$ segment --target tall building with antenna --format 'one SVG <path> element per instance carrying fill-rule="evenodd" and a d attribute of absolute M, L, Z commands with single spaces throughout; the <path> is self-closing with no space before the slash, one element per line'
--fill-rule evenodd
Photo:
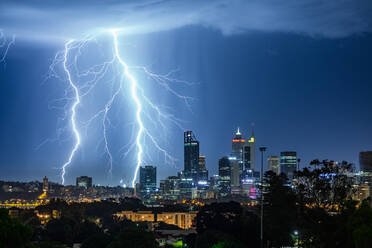
<path fill-rule="evenodd" d="M 199 148 L 199 142 L 196 138 L 192 131 L 185 131 L 184 134 L 184 173 L 186 178 L 191 178 L 196 186 L 197 183 L 199 170 L 199 159 L 200 155 Z"/>
<path fill-rule="evenodd" d="M 251 169 L 253 172 L 255 168 L 255 140 L 253 128 L 252 129 L 252 133 L 251 137 L 247 140 L 243 138 L 241 131 L 240 133 L 240 129 L 238 126 L 237 132 L 236 130 L 235 136 L 232 140 L 232 148 L 231 157 L 233 157 L 237 160 L 242 171 L 247 169 Z"/>
<path fill-rule="evenodd" d="M 241 132 L 240 133 L 240 128 L 238 128 L 232 141 L 232 146 L 231 159 L 234 159 L 234 163 L 231 163 L 231 190 L 233 194 L 242 194 L 250 195 L 251 191 L 254 186 L 255 168 L 255 140 L 253 128 L 252 129 L 252 135 L 248 139 L 244 139 Z M 234 169 L 232 165 L 235 165 Z M 237 183 L 237 178 L 239 179 Z"/>
<path fill-rule="evenodd" d="M 239 164 L 243 162 L 243 148 L 245 144 L 245 139 L 243 139 L 239 127 L 238 127 L 234 137 L 232 140 L 232 148 L 231 157 L 233 157 L 237 160 Z"/>

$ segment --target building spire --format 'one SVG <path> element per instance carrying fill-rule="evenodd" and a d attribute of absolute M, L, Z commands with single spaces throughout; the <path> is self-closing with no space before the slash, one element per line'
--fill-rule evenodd
<path fill-rule="evenodd" d="M 241 135 L 239 126 L 237 129 L 236 135 Z"/>

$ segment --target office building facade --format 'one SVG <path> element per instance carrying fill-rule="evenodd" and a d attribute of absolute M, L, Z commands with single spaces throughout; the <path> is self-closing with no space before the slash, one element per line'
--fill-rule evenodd
<path fill-rule="evenodd" d="M 139 190 L 140 188 L 141 197 L 145 197 L 149 196 L 152 193 L 156 191 L 156 167 L 154 166 L 143 166 L 145 167 L 140 167 L 140 183 Z"/>
<path fill-rule="evenodd" d="M 192 131 L 185 131 L 184 134 L 184 174 L 185 178 L 189 179 L 191 178 L 195 186 L 196 185 L 197 185 L 199 170 L 199 142 L 196 138 Z"/>
<path fill-rule="evenodd" d="M 204 155 L 200 155 L 199 158 L 199 162 L 198 160 L 199 165 L 198 172 L 198 187 L 200 186 L 204 187 L 208 181 L 208 170 L 206 168 L 206 157 Z"/>
<path fill-rule="evenodd" d="M 297 153 L 294 151 L 286 151 L 280 153 L 280 172 L 281 172 L 287 175 L 288 179 L 291 180 L 294 178 L 294 174 L 297 168 Z"/>
<path fill-rule="evenodd" d="M 242 138 L 242 135 L 239 129 L 240 128 L 238 128 L 234 138 L 232 140 L 232 148 L 231 157 L 233 157 L 237 160 L 238 164 L 242 166 L 243 160 L 243 148 L 245 144 L 245 139 Z"/>
<path fill-rule="evenodd" d="M 159 189 L 163 199 L 172 200 L 176 200 L 179 198 L 180 194 L 180 188 L 179 190 L 180 182 L 180 178 L 177 176 L 169 176 L 168 178 L 160 181 L 160 185 Z"/>
<path fill-rule="evenodd" d="M 239 161 L 235 157 L 231 157 L 230 156 L 229 161 L 231 173 L 230 179 L 231 177 L 230 186 L 232 195 L 233 194 L 240 194 L 241 190 L 240 189 L 241 169 Z"/>
<path fill-rule="evenodd" d="M 230 194 L 231 190 L 231 174 L 230 161 L 228 157 L 224 157 L 219 160 L 219 177 L 220 195 L 222 196 L 226 196 Z"/>

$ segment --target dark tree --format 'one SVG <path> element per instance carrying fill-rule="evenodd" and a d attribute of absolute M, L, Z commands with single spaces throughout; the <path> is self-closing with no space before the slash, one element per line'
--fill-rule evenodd
<path fill-rule="evenodd" d="M 299 237 L 300 241 L 304 247 L 344 247 L 347 242 L 348 233 L 344 227 L 346 226 L 346 217 L 343 217 L 342 211 L 348 204 L 352 191 L 352 180 L 347 176 L 347 172 L 353 171 L 352 165 L 346 162 L 338 164 L 332 161 L 323 160 L 322 162 L 315 160 L 310 163 L 310 167 L 305 168 L 301 171 L 297 171 L 294 188 L 296 194 L 297 214 L 297 225 L 299 228 Z"/>
<path fill-rule="evenodd" d="M 123 229 L 107 247 L 108 248 L 121 248 L 126 247 L 147 248 L 156 248 L 159 246 L 158 245 L 153 234 L 149 232 L 143 230 L 137 229 Z"/>
<path fill-rule="evenodd" d="M 82 243 L 82 247 L 80 248 L 105 248 L 111 241 L 112 243 L 112 237 L 103 233 L 97 233 L 92 235 Z"/>
<path fill-rule="evenodd" d="M 291 236 L 296 229 L 296 219 L 297 215 L 296 210 L 296 196 L 289 184 L 288 179 L 285 174 L 276 175 L 273 171 L 269 171 L 265 173 L 264 178 L 265 191 L 264 196 L 264 240 L 272 246 L 274 247 L 289 246 L 293 246 L 294 241 Z"/>
<path fill-rule="evenodd" d="M 237 240 L 234 236 L 218 231 L 214 230 L 208 230 L 197 236 L 195 248 L 208 248 L 213 247 L 220 248 L 224 247 L 239 248 L 243 248 L 244 246 L 241 241 Z"/>
<path fill-rule="evenodd" d="M 259 244 L 259 220 L 257 215 L 242 208 L 238 202 L 229 202 L 227 203 L 214 203 L 202 207 L 197 216 L 197 229 L 198 235 L 202 235 L 206 231 L 222 233 L 239 241 L 246 245 L 250 245 L 254 246 Z"/>
<path fill-rule="evenodd" d="M 83 222 L 82 222 L 75 225 L 73 231 L 74 235 L 73 236 L 73 241 L 77 243 L 81 243 L 82 242 L 91 236 L 92 236 L 101 232 L 100 228 L 94 223 L 87 221 Z"/>
<path fill-rule="evenodd" d="M 38 244 L 38 248 L 66 248 L 66 245 L 63 244 L 59 242 L 49 241 L 43 241 Z"/>
<path fill-rule="evenodd" d="M 367 248 L 372 247 L 372 209 L 368 201 L 363 201 L 359 208 L 355 209 L 354 213 L 350 216 L 347 223 L 348 227 L 348 231 L 351 233 L 353 242 L 356 248 Z"/>
<path fill-rule="evenodd" d="M 46 226 L 46 232 L 45 232 L 43 240 L 48 241 L 55 241 L 60 242 L 64 244 L 72 244 L 74 235 L 73 230 L 74 230 L 75 222 L 71 219 L 63 217 L 60 219 L 54 219 L 48 222 Z"/>
<path fill-rule="evenodd" d="M 311 167 L 307 167 L 296 173 L 296 183 L 295 187 L 298 198 L 299 204 L 306 205 L 312 207 L 321 207 L 336 211 L 344 205 L 344 204 L 351 195 L 352 191 L 352 180 L 347 176 L 346 172 L 351 171 L 353 169 L 352 165 L 344 161 L 342 163 L 338 164 L 333 161 L 324 160 L 321 162 L 318 160 L 314 160 L 310 163 Z"/>
<path fill-rule="evenodd" d="M 32 229 L 29 227 L 23 224 L 17 219 L 13 219 L 9 217 L 8 210 L 0 209 L 0 248 L 16 248 L 14 247 L 21 248 L 32 247 L 31 243 L 30 243 L 32 235 Z"/>

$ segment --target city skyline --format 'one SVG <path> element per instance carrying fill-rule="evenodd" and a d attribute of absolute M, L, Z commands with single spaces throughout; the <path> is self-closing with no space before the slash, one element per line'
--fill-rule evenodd
<path fill-rule="evenodd" d="M 249 155 L 249 159 L 247 159 L 245 152 L 247 152 L 246 146 L 250 147 L 257 153 L 260 149 L 255 150 L 255 137 L 253 128 L 252 133 L 246 140 L 238 127 L 233 137 L 231 151 L 219 159 L 216 169 L 218 174 L 208 174 L 208 168 L 206 171 L 206 156 L 200 154 L 199 142 L 191 130 L 184 131 L 184 170 L 177 171 L 177 176 L 173 175 L 166 175 L 163 177 L 157 177 L 157 166 L 145 164 L 140 166 L 135 188 L 141 192 L 155 193 L 158 185 L 161 187 L 162 181 L 175 178 L 179 179 L 184 178 L 189 178 L 193 180 L 193 184 L 186 187 L 198 187 L 198 181 L 205 181 L 204 185 L 208 188 L 213 186 L 214 177 L 218 176 L 218 180 L 224 181 L 224 176 L 226 172 L 221 171 L 221 163 L 228 167 L 229 180 L 229 185 L 239 185 L 239 187 L 243 187 L 245 181 L 259 178 L 260 171 L 258 165 L 252 167 L 257 161 Z M 290 181 L 294 179 L 294 171 L 301 170 L 306 167 L 311 168 L 311 163 L 304 165 L 301 164 L 301 158 L 298 157 L 296 151 L 282 151 L 277 155 L 267 154 L 263 156 L 263 161 L 258 161 L 259 165 L 263 162 L 263 172 L 272 171 L 276 174 L 284 173 Z M 372 151 L 360 151 L 358 165 L 352 164 L 354 173 L 363 172 L 369 172 L 371 165 L 371 158 Z M 84 186 L 85 188 L 95 186 L 121 186 L 125 188 L 130 188 L 130 184 L 126 184 L 121 182 L 117 185 L 92 184 L 92 177 L 81 175 L 76 178 L 76 186 Z M 326 161 L 341 163 L 345 161 L 327 160 Z M 195 160 L 194 156 L 198 156 L 198 160 Z M 45 175 L 44 182 L 48 179 Z M 204 171 L 198 171 L 202 167 Z M 31 181 L 40 182 L 36 179 Z M 206 175 L 200 173 L 205 171 Z M 57 181 L 52 183 L 60 184 Z M 227 164 L 222 161 L 227 160 Z M 142 185 L 146 185 L 144 189 Z M 73 183 L 66 186 L 75 184 Z"/>
<path fill-rule="evenodd" d="M 372 14 L 372 0 L 346 0 L 338 1 L 316 0 L 208 0 L 77 0 L 50 1 L 30 0 L 0 0 L 0 247 L 67 248 L 175 247 L 202 248 L 340 247 L 357 248 L 372 247 Z"/>
<path fill-rule="evenodd" d="M 218 173 L 218 159 L 230 154 L 231 142 L 238 126 L 245 137 L 251 134 L 251 122 L 255 123 L 256 149 L 256 166 L 259 158 L 257 148 L 261 146 L 268 146 L 266 154 L 279 156 L 281 151 L 296 151 L 303 167 L 314 159 L 345 160 L 358 166 L 358 155 L 360 151 L 371 150 L 372 131 L 372 117 L 369 113 L 372 106 L 369 61 L 372 50 L 372 37 L 368 29 L 356 28 L 353 15 L 358 16 L 367 23 L 371 22 L 370 17 L 360 12 L 361 7 L 356 3 L 339 7 L 354 11 L 351 17 L 344 19 L 343 15 L 333 15 L 331 23 L 320 17 L 315 30 L 309 23 L 301 23 L 294 31 L 288 23 L 299 21 L 293 13 L 308 13 L 307 9 L 288 3 L 288 12 L 278 13 L 282 21 L 280 27 L 269 29 L 251 24 L 246 20 L 240 24 L 234 17 L 235 9 L 228 5 L 224 7 L 229 18 L 228 29 L 221 20 L 213 25 L 212 19 L 197 19 L 193 22 L 169 27 L 148 31 L 119 35 L 119 48 L 130 66 L 148 66 L 152 72 L 164 75 L 174 71 L 173 77 L 187 85 L 177 86 L 177 92 L 193 98 L 189 106 L 159 90 L 143 75 L 132 71 L 140 83 L 146 84 L 146 93 L 161 106 L 180 120 L 180 126 L 170 123 L 162 130 L 151 127 L 152 134 L 159 138 L 159 145 L 167 151 L 169 156 L 156 151 L 148 136 L 143 164 L 157 165 L 159 178 L 174 175 L 183 168 L 183 130 L 193 130 L 200 141 L 200 153 L 206 156 L 206 166 L 211 176 Z M 63 51 L 67 35 L 75 36 L 75 32 L 69 32 L 57 25 L 55 30 L 65 30 L 60 37 L 50 38 L 56 35 L 37 20 L 28 23 L 18 18 L 19 29 L 9 16 L 17 16 L 16 12 L 10 11 L 8 16 L 0 15 L 2 22 L 1 32 L 8 42 L 15 35 L 15 43 L 10 46 L 0 67 L 1 84 L 0 113 L 5 119 L 0 125 L 0 152 L 0 169 L 4 180 L 35 180 L 45 175 L 53 181 L 60 182 L 61 167 L 68 159 L 74 143 L 74 137 L 69 123 L 63 122 L 65 102 L 58 102 L 68 87 L 67 81 L 48 77 L 49 66 L 58 51 Z M 67 171 L 66 184 L 73 184 L 76 177 L 90 172 L 96 183 L 106 185 L 131 184 L 136 163 L 135 155 L 131 154 L 125 157 L 125 149 L 133 144 L 132 135 L 138 131 L 130 125 L 133 119 L 133 102 L 127 95 L 120 98 L 109 114 L 111 126 L 107 135 L 112 153 L 112 178 L 110 174 L 110 159 L 105 151 L 101 121 L 93 122 L 91 128 L 81 132 L 82 142 Z M 96 90 L 97 97 L 91 97 L 78 108 L 80 119 L 77 126 L 82 129 L 91 116 L 107 101 L 107 95 L 101 96 L 111 87 Z M 160 10 L 176 10 L 180 14 L 183 10 L 165 4 L 146 8 Z M 60 8 L 55 5 L 43 10 L 46 14 L 60 16 Z M 103 35 L 99 41 L 102 48 L 109 43 L 107 50 L 111 51 L 111 37 Z M 322 6 L 320 16 L 327 15 L 329 6 Z M 185 4 L 192 13 L 199 13 L 196 7 Z M 262 19 L 270 23 L 276 23 L 271 16 Z M 213 14 L 219 9 L 214 6 L 208 6 Z M 349 28 L 333 25 L 341 21 Z M 29 3 L 20 2 L 19 6 L 29 8 Z M 241 9 L 248 9 L 253 6 L 242 4 Z M 8 2 L 4 2 L 1 6 L 9 10 Z M 263 8 L 273 9 L 268 2 Z M 30 27 L 30 33 L 25 32 L 24 27 Z M 88 53 L 94 54 L 95 49 L 88 49 Z M 5 47 L 1 47 L 0 54 L 4 54 Z M 93 59 L 90 55 L 83 60 Z"/>

